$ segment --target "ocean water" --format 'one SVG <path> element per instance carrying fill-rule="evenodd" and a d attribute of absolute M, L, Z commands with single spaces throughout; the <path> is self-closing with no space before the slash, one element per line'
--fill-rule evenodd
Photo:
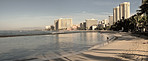
<path fill-rule="evenodd" d="M 24 60 L 40 60 L 38 61 L 46 60 L 50 59 L 57 58 L 64 55 L 65 56 L 69 56 L 69 55 L 78 53 L 82 51 L 84 51 L 96 45 L 100 44 L 104 42 L 106 42 L 108 36 L 110 38 L 114 36 L 109 35 L 101 34 L 98 32 L 81 32 L 79 33 L 74 33 L 62 34 L 46 35 L 42 35 L 28 36 L 12 37 L 6 37 L 0 38 L 0 61 L 7 61 Z M 8 35 L 12 35 L 16 33 L 16 34 L 20 34 L 15 31 L 13 32 L 4 32 Z M 40 31 L 36 32 L 39 33 L 43 33 Z M 49 33 L 50 31 L 49 32 L 45 31 L 45 33 Z M 28 32 L 22 32 L 25 34 Z M 5 33 L 0 33 L 1 35 Z M 34 33 L 36 33 L 35 31 Z"/>
<path fill-rule="evenodd" d="M 31 31 L 23 30 L 25 31 L 21 30 L 23 31 L 18 30 L 17 32 L 17 30 L 11 31 L 7 30 L 9 31 L 0 31 L 0 36 L 11 36 L 15 35 L 13 36 L 18 35 L 26 35 L 39 34 L 45 34 L 54 32 L 56 31 Z"/>

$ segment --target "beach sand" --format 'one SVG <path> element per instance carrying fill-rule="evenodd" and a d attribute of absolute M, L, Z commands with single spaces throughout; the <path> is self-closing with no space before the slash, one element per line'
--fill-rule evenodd
<path fill-rule="evenodd" d="M 70 56 L 64 56 L 60 58 L 49 60 L 50 61 L 148 61 L 148 37 L 145 36 L 135 35 L 129 33 L 123 32 L 112 32 L 108 33 L 111 34 L 117 37 L 115 41 L 114 39 L 114 41 L 104 45 L 105 46 L 99 47 L 101 46 L 95 46 L 87 51 L 83 52 L 79 54 L 74 54 Z M 104 31 L 103 33 L 105 33 Z"/>

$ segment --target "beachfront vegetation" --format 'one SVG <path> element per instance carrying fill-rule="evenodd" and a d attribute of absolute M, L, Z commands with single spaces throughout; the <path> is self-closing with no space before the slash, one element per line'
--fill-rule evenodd
<path fill-rule="evenodd" d="M 121 30 L 125 32 L 131 31 L 132 32 L 142 31 L 142 28 L 144 30 L 146 26 L 145 27 L 147 20 L 146 22 L 147 18 L 146 17 L 148 16 L 142 16 L 134 15 L 130 17 L 131 18 L 125 19 L 123 21 L 123 19 L 119 21 L 118 21 L 112 26 L 111 27 L 112 30 L 117 31 Z"/>

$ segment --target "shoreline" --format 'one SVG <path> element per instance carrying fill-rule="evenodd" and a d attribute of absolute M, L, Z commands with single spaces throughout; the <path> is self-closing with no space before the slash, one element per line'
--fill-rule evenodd
<path fill-rule="evenodd" d="M 121 32 L 117 32 L 113 33 L 109 31 L 106 32 L 107 34 L 108 32 L 116 37 L 118 37 L 114 39 L 116 40 L 113 40 L 113 41 L 103 45 L 104 46 L 99 47 L 101 46 L 97 45 L 93 47 L 87 51 L 85 51 L 79 54 L 74 54 L 70 56 L 64 56 L 60 58 L 54 59 L 49 60 L 51 61 L 55 61 L 59 60 L 68 61 L 148 61 L 148 39 L 147 39 L 148 37 L 139 35 L 139 36 L 131 34 L 132 33 Z M 104 30 L 103 33 L 105 33 L 105 32 Z"/>
<path fill-rule="evenodd" d="M 59 34 L 63 34 L 76 33 L 89 32 L 95 32 L 106 33 L 106 30 L 78 30 L 74 31 L 64 31 L 50 32 L 42 33 L 38 34 L 40 33 L 32 34 L 24 34 L 10 35 L 0 35 L 0 38 L 5 37 L 15 37 L 26 36 L 30 36 L 43 35 L 52 35 Z M 111 31 L 114 32 L 116 31 Z"/>

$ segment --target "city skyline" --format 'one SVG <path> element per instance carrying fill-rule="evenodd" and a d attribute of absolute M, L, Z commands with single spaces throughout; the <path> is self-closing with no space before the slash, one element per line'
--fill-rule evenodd
<path fill-rule="evenodd" d="M 130 2 L 131 4 L 131 15 L 135 13 L 136 13 L 136 11 L 140 5 L 141 3 L 141 1 L 137 0 L 115 0 L 117 1 L 111 0 L 91 0 L 80 0 L 82 1 L 76 0 L 64 0 L 60 1 L 56 0 L 50 1 L 52 0 L 43 0 L 45 1 L 37 0 L 15 0 L 11 1 L 5 0 L 1 0 L 0 3 L 1 3 L 0 6 L 1 10 L 0 11 L 0 30 L 9 30 L 18 29 L 34 27 L 45 27 L 47 25 L 52 25 L 54 24 L 54 20 L 60 18 L 72 18 L 74 24 L 78 24 L 84 21 L 86 20 L 84 19 L 90 19 L 92 18 L 100 20 L 107 19 L 109 15 L 113 15 L 112 12 L 112 8 L 113 8 L 123 2 Z"/>

